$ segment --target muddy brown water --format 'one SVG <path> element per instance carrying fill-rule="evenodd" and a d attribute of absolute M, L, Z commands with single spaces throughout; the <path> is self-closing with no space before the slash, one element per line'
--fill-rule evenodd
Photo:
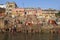
<path fill-rule="evenodd" d="M 0 33 L 0 40 L 60 40 L 60 34 L 54 33 L 55 34 L 45 33 L 27 33 L 29 34 L 25 33 L 11 33 L 8 32 L 4 33 Z"/>

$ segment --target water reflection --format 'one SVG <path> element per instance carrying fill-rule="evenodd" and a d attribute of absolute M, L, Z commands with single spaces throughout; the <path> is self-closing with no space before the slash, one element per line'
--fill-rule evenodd
<path fill-rule="evenodd" d="M 0 33 L 0 40 L 60 40 L 60 34 L 54 33 L 55 34 L 43 33 L 34 33 L 36 34 L 31 33 L 25 34 L 27 33 L 10 33 L 6 34 L 8 33 L 2 33 L 4 34 Z"/>

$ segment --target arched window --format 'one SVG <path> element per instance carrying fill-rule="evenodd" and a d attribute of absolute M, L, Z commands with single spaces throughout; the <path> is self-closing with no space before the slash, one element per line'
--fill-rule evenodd
<path fill-rule="evenodd" d="M 25 14 L 27 14 L 26 11 Z"/>
<path fill-rule="evenodd" d="M 6 26 L 8 24 L 8 20 L 5 20 L 4 23 Z"/>

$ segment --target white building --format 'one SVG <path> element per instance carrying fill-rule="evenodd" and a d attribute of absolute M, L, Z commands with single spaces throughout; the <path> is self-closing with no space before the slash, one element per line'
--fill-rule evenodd
<path fill-rule="evenodd" d="M 0 4 L 0 8 L 6 8 L 6 5 L 2 4 Z"/>

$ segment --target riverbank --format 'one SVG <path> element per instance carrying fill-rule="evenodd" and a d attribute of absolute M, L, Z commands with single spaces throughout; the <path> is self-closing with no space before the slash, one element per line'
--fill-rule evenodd
<path fill-rule="evenodd" d="M 35 30 L 34 29 L 28 30 L 13 30 L 15 29 L 11 30 L 7 29 L 3 30 L 0 30 L 0 33 L 7 33 L 5 32 L 16 33 L 14 32 L 19 33 L 28 33 L 26 34 L 31 33 L 60 33 L 60 28 L 40 28 L 42 29 L 37 30 L 39 29 Z"/>

